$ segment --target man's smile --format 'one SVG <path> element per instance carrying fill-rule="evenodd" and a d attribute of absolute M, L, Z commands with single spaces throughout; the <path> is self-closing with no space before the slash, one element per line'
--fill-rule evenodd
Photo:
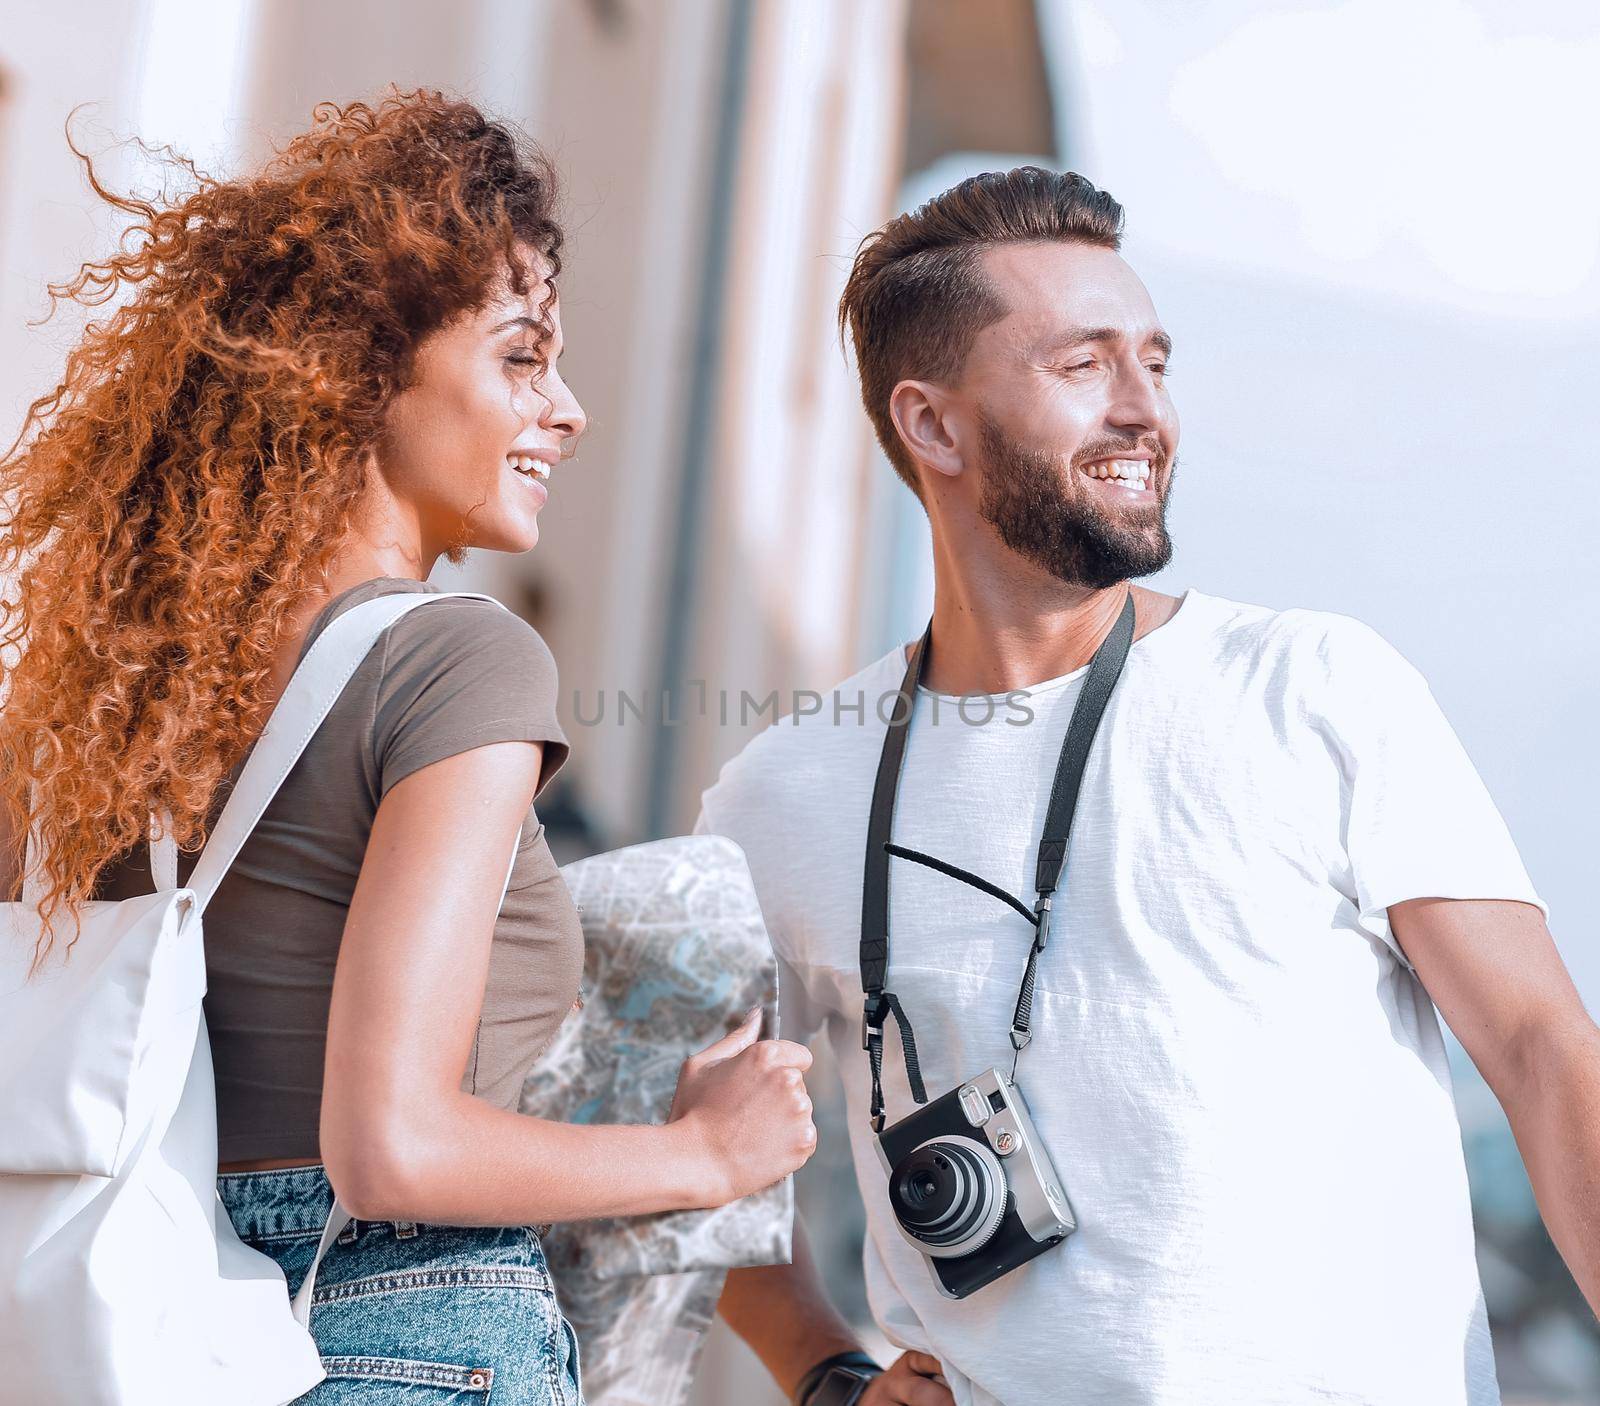
<path fill-rule="evenodd" d="M 1151 496 L 1153 472 L 1149 458 L 1106 459 L 1079 466 L 1078 471 L 1095 483 L 1098 488 L 1119 498 L 1136 499 Z"/>

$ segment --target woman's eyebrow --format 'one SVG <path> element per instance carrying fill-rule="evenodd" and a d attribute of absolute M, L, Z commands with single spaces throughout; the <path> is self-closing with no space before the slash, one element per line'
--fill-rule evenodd
<path fill-rule="evenodd" d="M 519 326 L 534 331 L 543 331 L 542 325 L 536 320 L 525 315 L 519 315 L 511 318 L 491 329 L 490 335 L 494 335 L 506 329 Z"/>

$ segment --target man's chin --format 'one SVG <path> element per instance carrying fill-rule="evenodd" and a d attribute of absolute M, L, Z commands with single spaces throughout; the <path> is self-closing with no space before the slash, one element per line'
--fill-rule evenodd
<path fill-rule="evenodd" d="M 1174 552 L 1170 538 L 1161 519 L 1134 528 L 1123 514 L 1063 515 L 1053 522 L 1045 520 L 1048 514 L 1004 514 L 989 519 L 1004 545 L 1036 567 L 1067 584 L 1101 590 L 1124 581 L 1152 574 L 1168 565 Z"/>

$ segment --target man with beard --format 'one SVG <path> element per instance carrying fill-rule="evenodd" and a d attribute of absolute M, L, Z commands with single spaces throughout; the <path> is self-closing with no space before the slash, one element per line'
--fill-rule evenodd
<path fill-rule="evenodd" d="M 779 962 L 783 1036 L 827 1042 L 844 1081 L 853 1163 L 867 1212 L 865 1284 L 878 1327 L 907 1353 L 881 1375 L 827 1303 L 798 1234 L 794 1265 L 731 1275 L 721 1309 L 786 1389 L 811 1406 L 841 1403 L 1176 1403 L 1482 1406 L 1498 1399 L 1438 1005 L 1508 1111 L 1550 1231 L 1592 1304 L 1600 1290 L 1600 1035 L 1576 998 L 1508 830 L 1420 674 L 1372 629 L 1343 614 L 1243 604 L 1190 589 L 1177 598 L 1129 584 L 1165 565 L 1179 425 L 1166 385 L 1170 344 L 1144 287 L 1119 254 L 1122 208 L 1082 178 L 1027 168 L 968 180 L 865 241 L 841 299 L 868 412 L 889 460 L 928 511 L 935 562 L 934 615 L 922 645 L 895 649 L 838 687 L 819 712 L 775 724 L 730 762 L 704 797 L 699 829 L 730 835 L 746 852 Z M 915 1216 L 962 1179 L 889 1175 L 874 1136 L 992 1068 L 1012 1074 L 1076 1221 L 1070 1234 L 955 1298 L 941 1291 L 929 1226 Z M 947 868 L 893 857 L 890 881 L 868 864 L 886 838 Z M 1015 1154 L 1001 1170 L 1014 1190 L 1029 1174 Z"/>

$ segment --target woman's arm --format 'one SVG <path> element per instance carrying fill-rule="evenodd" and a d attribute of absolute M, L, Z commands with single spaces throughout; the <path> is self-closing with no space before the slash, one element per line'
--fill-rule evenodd
<path fill-rule="evenodd" d="M 686 1063 L 669 1122 L 660 1126 L 567 1125 L 499 1109 L 460 1090 L 481 1010 L 497 908 L 515 837 L 538 783 L 542 746 L 520 741 L 485 745 L 423 767 L 393 786 L 380 803 L 344 931 L 332 990 L 320 1129 L 321 1152 L 331 1181 L 347 1208 L 360 1218 L 488 1225 L 555 1222 L 722 1204 L 778 1180 L 807 1160 L 816 1142 L 802 1076 L 810 1052 L 786 1041 L 757 1041 L 755 1020 Z"/>

